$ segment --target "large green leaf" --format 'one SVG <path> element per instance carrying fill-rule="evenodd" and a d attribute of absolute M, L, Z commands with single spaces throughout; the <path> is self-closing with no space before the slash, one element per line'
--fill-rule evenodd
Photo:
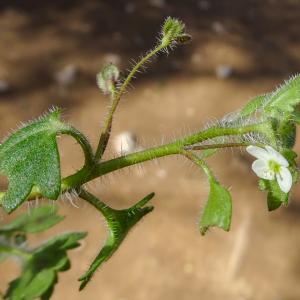
<path fill-rule="evenodd" d="M 108 226 L 108 236 L 104 245 L 86 273 L 78 279 L 82 282 L 80 286 L 80 291 L 84 288 L 91 279 L 96 270 L 106 261 L 113 255 L 127 235 L 133 226 L 138 222 L 147 214 L 153 210 L 153 206 L 144 206 L 154 197 L 154 193 L 151 193 L 136 204 L 128 209 L 120 210 L 113 209 L 106 205 L 94 196 L 86 191 L 82 191 L 80 196 L 92 203 L 99 209 L 105 218 Z"/>
<path fill-rule="evenodd" d="M 5 174 L 8 178 L 9 182 L 8 190 L 2 200 L 2 207 L 9 213 L 18 207 L 27 198 L 33 187 L 37 187 L 40 191 L 42 195 L 50 199 L 57 199 L 60 193 L 61 182 L 60 165 L 60 161 L 56 139 L 56 135 L 64 128 L 64 124 L 59 120 L 60 114 L 59 109 L 52 112 L 26 126 L 11 135 L 4 143 L 0 145 L 0 172 Z"/>
<path fill-rule="evenodd" d="M 219 182 L 213 177 L 209 175 L 210 189 L 209 196 L 200 219 L 199 226 L 201 234 L 204 235 L 209 228 L 210 227 L 216 226 L 225 230 L 225 231 L 229 231 L 231 222 L 232 208 L 232 203 L 231 196 L 229 192 L 225 187 L 221 186 Z"/>
<path fill-rule="evenodd" d="M 46 205 L 44 206 L 38 207 L 34 209 L 29 213 L 23 214 L 15 219 L 7 225 L 0 227 L 0 234 L 6 234 L 10 235 L 10 234 L 18 232 L 27 233 L 34 233 L 44 231 L 53 226 L 64 219 L 64 217 L 57 214 L 58 208 L 54 206 L 50 205 Z"/>

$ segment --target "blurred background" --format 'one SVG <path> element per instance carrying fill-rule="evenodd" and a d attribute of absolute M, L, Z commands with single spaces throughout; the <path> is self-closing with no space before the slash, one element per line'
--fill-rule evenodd
<path fill-rule="evenodd" d="M 168 56 L 161 55 L 144 74 L 139 76 L 119 107 L 113 128 L 114 137 L 125 131 L 136 136 L 140 147 L 156 145 L 198 130 L 206 124 L 240 107 L 255 95 L 270 91 L 277 85 L 300 70 L 300 0 L 195 0 L 67 1 L 1 0 L 0 5 L 0 135 L 5 136 L 20 123 L 36 117 L 54 105 L 65 108 L 64 118 L 89 136 L 93 144 L 97 143 L 100 125 L 108 105 L 107 99 L 99 92 L 95 82 L 96 73 L 107 63 L 112 62 L 124 70 L 130 67 L 129 59 L 136 58 L 152 46 L 162 23 L 167 16 L 178 17 L 186 24 L 187 30 L 193 37 L 193 42 L 179 48 Z M 112 259 L 101 268 L 84 291 L 79 293 L 77 278 L 83 274 L 105 240 L 105 226 L 102 217 L 92 208 L 78 199 L 62 199 L 56 202 L 67 219 L 47 234 L 70 230 L 85 230 L 90 233 L 81 248 L 71 252 L 72 269 L 61 275 L 52 299 L 155 300 L 167 299 L 194 300 L 242 299 L 269 300 L 300 300 L 300 187 L 295 185 L 289 206 L 271 213 L 267 212 L 266 195 L 257 189 L 257 179 L 250 170 L 252 159 L 240 150 L 227 150 L 219 153 L 210 163 L 218 179 L 231 189 L 234 203 L 232 230 L 228 233 L 213 228 L 205 237 L 201 237 L 197 228 L 197 221 L 208 192 L 206 179 L 199 170 L 181 158 L 170 157 L 118 172 L 90 183 L 89 189 L 115 208 L 125 208 L 152 191 L 157 192 L 153 202 L 155 210 L 134 229 Z M 59 140 L 64 176 L 75 172 L 83 162 L 78 146 L 69 138 Z M 0 265 L 0 290 L 4 291 L 8 282 L 18 275 L 19 268 L 13 260 Z M 31 245 L 36 245 L 46 238 L 46 233 L 31 237 Z M 106 157 L 115 156 L 118 152 L 112 140 Z M 1 224 L 6 223 L 16 215 L 9 217 L 2 213 Z M 29 209 L 25 204 L 16 214 Z M 300 154 L 300 141 L 295 150 Z"/>

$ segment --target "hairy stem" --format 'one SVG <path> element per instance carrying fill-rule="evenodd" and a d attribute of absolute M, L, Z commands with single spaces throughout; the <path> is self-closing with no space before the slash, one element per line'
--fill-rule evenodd
<path fill-rule="evenodd" d="M 69 125 L 60 133 L 65 134 L 72 136 L 80 145 L 83 151 L 85 158 L 85 165 L 90 166 L 92 166 L 94 163 L 94 157 L 93 150 L 89 142 L 85 136 L 79 131 L 75 128 Z"/>
<path fill-rule="evenodd" d="M 112 102 L 108 113 L 106 118 L 104 122 L 103 129 L 100 137 L 95 156 L 95 158 L 98 162 L 100 160 L 106 148 L 110 135 L 113 120 L 113 116 L 121 99 L 122 96 L 126 90 L 129 84 L 134 77 L 134 76 L 142 66 L 150 60 L 154 56 L 166 46 L 160 45 L 156 47 L 146 55 L 137 63 L 135 65 L 130 72 L 124 81 L 119 90 L 112 94 Z"/>
<path fill-rule="evenodd" d="M 233 135 L 241 135 L 252 132 L 263 132 L 264 128 L 264 123 L 257 124 L 236 128 L 224 128 L 214 127 L 191 135 L 179 140 L 174 141 L 174 142 L 155 147 L 145 150 L 98 163 L 94 163 L 94 165 L 84 165 L 84 167 L 76 173 L 62 180 L 62 186 L 61 188 L 62 192 L 72 189 L 77 189 L 82 185 L 94 179 L 114 171 L 133 165 L 158 158 L 171 155 L 180 155 L 186 147 L 208 140 L 215 137 Z M 29 195 L 28 200 L 35 199 L 41 196 L 39 189 L 35 186 Z M 0 193 L 0 205 L 1 203 L 1 199 L 4 197 L 4 193 Z M 211 145 L 211 148 L 206 147 L 206 149 L 214 149 L 216 145 Z M 222 146 L 226 147 L 227 143 Z"/>
<path fill-rule="evenodd" d="M 213 175 L 210 169 L 206 163 L 205 161 L 200 158 L 194 153 L 190 151 L 183 150 L 182 153 L 183 155 L 197 165 L 201 167 L 209 179 L 213 178 Z"/>

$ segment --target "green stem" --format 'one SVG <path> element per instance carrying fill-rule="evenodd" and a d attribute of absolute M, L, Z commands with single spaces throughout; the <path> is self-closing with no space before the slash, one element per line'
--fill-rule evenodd
<path fill-rule="evenodd" d="M 183 150 L 182 153 L 182 154 L 197 165 L 201 167 L 209 179 L 214 179 L 214 177 L 210 169 L 206 163 L 205 161 L 200 158 L 194 153 L 190 151 Z"/>
<path fill-rule="evenodd" d="M 133 165 L 165 156 L 182 154 L 182 152 L 186 147 L 220 136 L 237 135 L 241 135 L 252 132 L 259 132 L 264 133 L 265 128 L 263 123 L 256 124 L 237 128 L 224 128 L 214 127 L 197 133 L 171 143 L 152 148 L 142 151 L 130 154 L 106 161 L 94 164 L 92 167 L 90 165 L 86 165 L 76 173 L 67 177 L 62 180 L 62 185 L 61 190 L 64 192 L 71 189 L 75 189 L 92 180 L 114 171 Z M 37 198 L 41 196 L 40 191 L 36 188 L 34 188 L 28 198 L 28 200 Z M 0 193 L 0 204 L 4 194 L 4 193 Z M 211 149 L 215 149 L 215 145 L 211 145 Z M 227 147 L 225 143 L 223 147 Z"/>
<path fill-rule="evenodd" d="M 241 147 L 245 147 L 250 145 L 260 147 L 264 147 L 265 145 L 261 143 L 250 143 L 244 142 L 242 143 L 236 143 L 218 144 L 214 144 L 200 145 L 196 145 L 188 146 L 183 149 L 188 150 L 194 150 L 192 151 L 201 150 L 213 149 L 222 148 L 226 148 Z"/>
<path fill-rule="evenodd" d="M 129 84 L 134 77 L 134 76 L 142 66 L 166 46 L 159 45 L 156 47 L 141 59 L 132 69 L 128 75 L 120 88 L 117 92 L 112 94 L 112 103 L 106 118 L 104 122 L 103 129 L 100 137 L 95 156 L 96 161 L 100 160 L 106 148 L 110 135 L 113 120 L 113 116 L 116 110 L 122 96 L 126 90 Z"/>
<path fill-rule="evenodd" d="M 142 151 L 123 156 L 96 164 L 90 174 L 86 168 L 82 169 L 77 173 L 68 177 L 63 180 L 64 188 L 67 189 L 77 187 L 89 181 L 119 169 L 165 156 L 180 154 L 185 147 L 219 136 L 234 135 L 240 135 L 259 130 L 261 126 L 259 125 L 254 125 L 236 128 L 210 128 L 206 130 L 189 136 L 171 143 L 152 148 Z M 213 150 L 214 145 L 210 146 Z"/>
<path fill-rule="evenodd" d="M 108 217 L 110 216 L 109 211 L 112 209 L 109 207 L 103 202 L 99 199 L 94 196 L 85 190 L 86 189 L 81 188 L 78 193 L 78 196 L 85 200 L 93 206 L 99 211 L 106 217 Z"/>
<path fill-rule="evenodd" d="M 75 128 L 69 125 L 67 127 L 63 129 L 61 133 L 64 134 L 66 134 L 72 136 L 80 145 L 83 151 L 85 158 L 85 165 L 90 166 L 90 167 L 93 166 L 95 161 L 94 158 L 93 150 L 88 140 L 84 134 L 83 134 Z"/>

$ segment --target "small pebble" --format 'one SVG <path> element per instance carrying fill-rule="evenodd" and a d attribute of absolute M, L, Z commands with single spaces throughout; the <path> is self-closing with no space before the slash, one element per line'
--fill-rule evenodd
<path fill-rule="evenodd" d="M 55 78 L 58 84 L 59 84 L 62 86 L 68 86 L 72 84 L 76 79 L 78 75 L 79 71 L 78 67 L 77 67 L 74 65 L 69 65 L 65 67 L 60 71 L 56 74 Z"/>
<path fill-rule="evenodd" d="M 215 72 L 216 76 L 221 79 L 226 79 L 231 76 L 233 72 L 233 68 L 231 66 L 227 65 L 220 65 L 216 67 Z"/>

